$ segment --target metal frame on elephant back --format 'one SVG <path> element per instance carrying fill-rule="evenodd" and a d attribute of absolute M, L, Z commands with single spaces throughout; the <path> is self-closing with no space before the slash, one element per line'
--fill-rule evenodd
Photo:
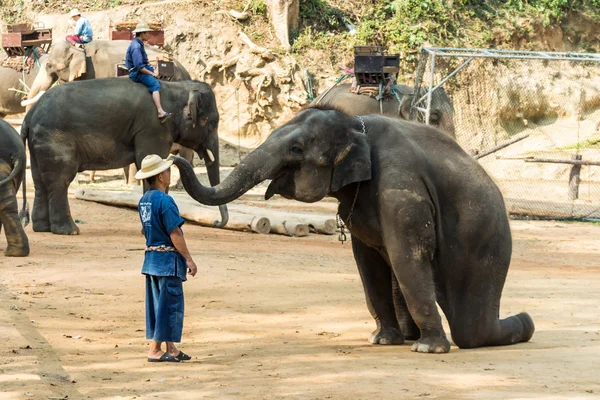
<path fill-rule="evenodd" d="M 456 111 L 454 116 L 457 142 L 486 168 L 503 192 L 508 211 L 513 215 L 539 218 L 594 219 L 600 218 L 600 162 L 595 146 L 600 125 L 600 53 L 542 52 L 508 50 L 424 47 L 421 51 L 415 79 L 414 96 L 410 112 L 410 119 L 430 124 L 432 113 L 432 104 L 438 96 L 449 96 Z"/>
<path fill-rule="evenodd" d="M 2 47 L 9 57 L 20 56 L 25 56 L 31 48 L 41 48 L 47 53 L 52 42 L 52 29 L 46 29 L 43 23 L 38 22 L 36 23 L 29 23 L 11 24 L 7 25 L 7 32 L 2 34 Z"/>

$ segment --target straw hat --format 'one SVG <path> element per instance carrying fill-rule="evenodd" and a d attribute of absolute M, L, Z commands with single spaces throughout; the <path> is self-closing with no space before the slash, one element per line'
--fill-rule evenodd
<path fill-rule="evenodd" d="M 157 175 L 168 169 L 172 166 L 173 162 L 172 160 L 164 160 L 159 156 L 155 154 L 151 154 L 146 156 L 142 161 L 141 165 L 141 169 L 136 173 L 135 178 L 139 180 L 146 179 L 153 176 Z"/>
<path fill-rule="evenodd" d="M 134 34 L 139 33 L 153 31 L 146 23 L 138 23 L 136 26 L 135 30 L 133 32 Z"/>
<path fill-rule="evenodd" d="M 71 18 L 78 15 L 81 15 L 80 11 L 77 9 L 75 8 L 71 10 L 69 14 L 69 18 L 70 16 Z"/>

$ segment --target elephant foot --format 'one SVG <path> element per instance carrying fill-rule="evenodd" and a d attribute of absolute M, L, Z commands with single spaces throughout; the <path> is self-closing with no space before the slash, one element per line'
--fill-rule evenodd
<path fill-rule="evenodd" d="M 426 337 L 418 340 L 411 346 L 411 351 L 423 353 L 448 353 L 450 350 L 450 342 L 444 337 Z"/>
<path fill-rule="evenodd" d="M 388 345 L 402 345 L 405 341 L 403 334 L 398 329 L 394 328 L 379 328 L 374 331 L 369 338 L 369 342 L 373 344 Z"/>
<path fill-rule="evenodd" d="M 30 251 L 29 246 L 20 246 L 22 247 L 14 246 L 8 246 L 5 252 L 5 256 L 10 257 L 25 257 L 29 255 Z"/>
<path fill-rule="evenodd" d="M 59 225 L 52 225 L 52 226 L 51 230 L 53 234 L 66 235 L 79 235 L 80 233 L 80 229 L 73 223 L 69 224 Z"/>
<path fill-rule="evenodd" d="M 32 223 L 32 228 L 34 232 L 52 232 L 51 228 L 50 223 L 45 221 L 41 222 L 34 219 Z"/>

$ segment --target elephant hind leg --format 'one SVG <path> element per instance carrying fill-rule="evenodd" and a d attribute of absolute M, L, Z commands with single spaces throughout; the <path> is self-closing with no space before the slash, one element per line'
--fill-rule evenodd
<path fill-rule="evenodd" d="M 529 341 L 533 334 L 535 329 L 532 318 L 525 312 L 503 319 L 499 319 L 500 300 L 502 288 L 502 283 L 497 287 L 492 287 L 505 279 L 496 279 L 473 272 L 468 281 L 460 290 L 453 290 L 454 296 L 448 297 L 453 311 L 451 315 L 447 314 L 453 341 L 459 348 L 473 348 L 485 346 L 494 346 L 509 345 Z M 478 270 L 483 272 L 494 269 L 485 267 Z"/>
<path fill-rule="evenodd" d="M 32 178 L 33 178 L 35 190 L 35 194 L 32 215 L 32 228 L 34 232 L 50 232 L 51 228 L 49 214 L 49 206 L 48 201 L 47 188 L 42 178 L 41 171 L 38 165 L 35 155 L 31 153 L 30 157 Z"/>
<path fill-rule="evenodd" d="M 76 168 L 72 173 L 67 170 L 63 170 L 57 177 L 54 173 L 43 174 L 44 180 L 47 184 L 48 192 L 48 199 L 50 218 L 51 232 L 55 234 L 68 235 L 78 235 L 80 231 L 71 216 L 68 198 L 68 189 L 70 182 L 76 177 Z"/>
<path fill-rule="evenodd" d="M 11 192 L 9 196 L 1 198 L 0 200 L 3 204 L 0 210 L 0 227 L 3 225 L 7 241 L 7 247 L 5 252 L 5 256 L 20 257 L 28 256 L 30 251 L 28 239 L 18 217 L 18 208 L 16 196 Z"/>

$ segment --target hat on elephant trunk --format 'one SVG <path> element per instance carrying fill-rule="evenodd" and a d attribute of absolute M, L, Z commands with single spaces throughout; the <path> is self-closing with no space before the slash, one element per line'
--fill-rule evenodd
<path fill-rule="evenodd" d="M 174 162 L 171 160 L 166 160 L 155 154 L 151 154 L 146 156 L 142 161 L 141 165 L 141 169 L 136 173 L 135 178 L 139 180 L 145 179 L 159 174 L 170 168 Z"/>
<path fill-rule="evenodd" d="M 144 32 L 148 32 L 153 31 L 146 23 L 138 23 L 136 26 L 135 30 L 133 30 L 134 35 L 135 34 Z"/>
<path fill-rule="evenodd" d="M 81 15 L 80 11 L 77 9 L 75 8 L 71 10 L 69 14 L 69 18 L 70 16 L 71 18 L 75 16 Z"/>

